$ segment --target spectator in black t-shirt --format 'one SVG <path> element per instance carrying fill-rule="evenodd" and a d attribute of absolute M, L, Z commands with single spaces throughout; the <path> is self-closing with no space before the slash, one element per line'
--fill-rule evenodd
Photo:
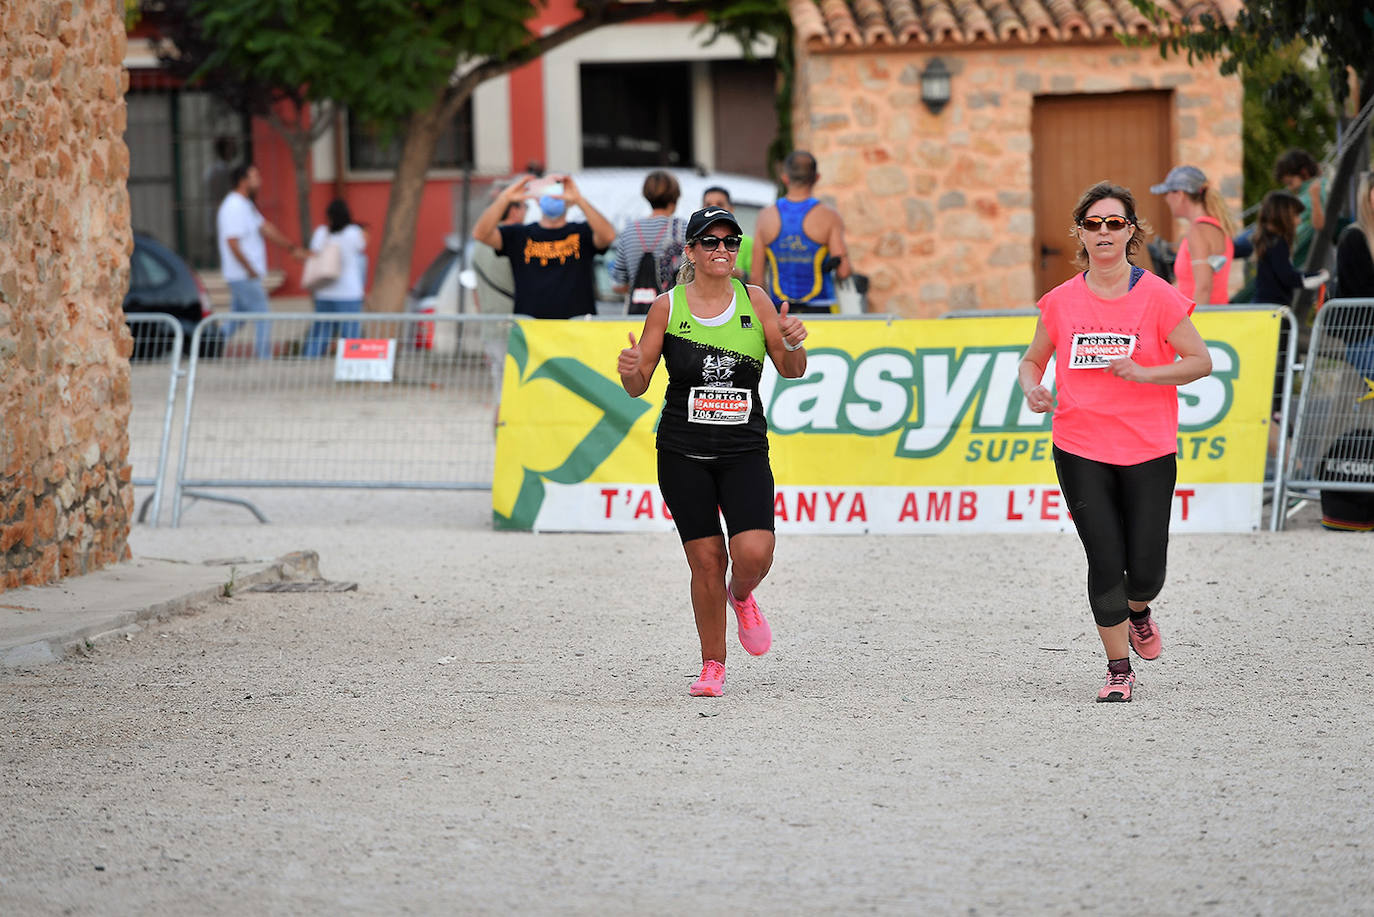
<path fill-rule="evenodd" d="M 606 251 L 617 235 L 611 223 L 581 196 L 573 180 L 565 176 L 548 176 L 532 188 L 533 175 L 521 175 L 500 193 L 478 219 L 472 236 L 510 259 L 514 284 L 514 313 L 537 318 L 566 318 L 595 313 L 594 254 Z M 499 224 L 502 216 L 513 202 L 536 198 L 543 216 L 537 224 Z M 580 206 L 588 222 L 567 222 L 566 209 Z"/>

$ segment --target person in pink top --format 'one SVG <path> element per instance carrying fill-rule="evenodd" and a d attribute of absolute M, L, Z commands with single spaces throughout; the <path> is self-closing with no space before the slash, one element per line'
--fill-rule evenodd
<path fill-rule="evenodd" d="M 1174 268 L 1176 286 L 1183 295 L 1199 304 L 1226 304 L 1229 298 L 1229 275 L 1234 256 L 1233 237 L 1236 231 L 1236 224 L 1219 193 L 1198 167 L 1183 165 L 1170 170 L 1164 181 L 1151 187 L 1152 194 L 1163 195 L 1175 219 L 1188 221 L 1188 231 L 1178 247 Z"/>
<path fill-rule="evenodd" d="M 1135 680 L 1130 661 L 1130 648 L 1146 661 L 1160 657 L 1163 640 L 1148 603 L 1163 589 L 1168 533 L 1176 479 L 1177 387 L 1211 373 L 1211 358 L 1190 317 L 1194 304 L 1162 279 L 1130 263 L 1149 230 L 1136 215 L 1135 200 L 1128 189 L 1103 181 L 1086 190 L 1073 212 L 1073 234 L 1081 245 L 1076 261 L 1087 270 L 1050 291 L 1037 303 L 1040 313 L 1034 336 L 1019 365 L 1019 383 L 1030 409 L 1040 414 L 1052 410 L 1053 454 L 1060 486 L 1088 559 L 1088 599 L 1108 661 L 1108 677 L 1097 701 L 1130 701 Z M 1043 383 L 1052 356 L 1055 361 L 1054 394 Z"/>

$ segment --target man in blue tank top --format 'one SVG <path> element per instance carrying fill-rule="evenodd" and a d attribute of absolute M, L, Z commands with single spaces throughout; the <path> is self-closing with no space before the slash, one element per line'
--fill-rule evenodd
<path fill-rule="evenodd" d="M 756 223 L 755 248 L 764 257 L 755 257 L 751 266 L 751 282 L 763 287 L 779 306 L 784 301 L 791 302 L 793 312 L 831 312 L 835 301 L 834 278 L 847 278 L 851 272 L 844 235 L 843 221 L 837 210 L 813 197 L 813 189 L 819 178 L 816 161 L 810 153 L 798 150 L 791 153 L 784 159 L 782 177 L 787 192 L 776 204 L 761 211 Z"/>

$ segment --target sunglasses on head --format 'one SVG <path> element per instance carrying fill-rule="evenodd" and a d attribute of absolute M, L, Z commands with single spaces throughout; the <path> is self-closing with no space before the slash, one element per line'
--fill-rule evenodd
<path fill-rule="evenodd" d="M 727 252 L 738 252 L 741 246 L 742 238 L 738 236 L 717 237 L 708 235 L 699 237 L 696 241 L 704 251 L 715 251 L 722 242 Z"/>
<path fill-rule="evenodd" d="M 1086 231 L 1091 232 L 1099 231 L 1104 226 L 1110 231 L 1120 231 L 1131 225 L 1129 221 L 1120 217 L 1110 217 L 1106 218 L 1096 217 L 1086 217 L 1079 222 L 1080 227 Z"/>

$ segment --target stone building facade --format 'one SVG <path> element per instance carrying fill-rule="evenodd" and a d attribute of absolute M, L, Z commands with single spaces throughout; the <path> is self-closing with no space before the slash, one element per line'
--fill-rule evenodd
<path fill-rule="evenodd" d="M 0 6 L 0 380 L 0 590 L 51 581 L 114 564 L 126 557 L 133 497 L 128 458 L 129 362 L 132 342 L 121 315 L 132 243 L 126 185 L 129 164 L 125 141 L 125 35 L 121 4 L 110 1 L 8 0 Z"/>
<path fill-rule="evenodd" d="M 1154 44 L 1123 45 L 1122 33 L 1148 40 L 1155 32 L 1129 4 L 1074 0 L 1042 6 L 1036 1 L 977 0 L 956 4 L 902 0 L 790 0 L 797 40 L 794 133 L 797 147 L 815 152 L 823 178 L 817 192 L 843 213 L 853 264 L 870 278 L 870 310 L 930 318 L 952 310 L 1030 308 L 1042 292 L 1072 273 L 1066 257 L 1049 272 L 1042 260 L 1068 248 L 1069 212 L 1079 192 L 1101 178 L 1129 184 L 1156 232 L 1171 240 L 1180 236 L 1162 201 L 1147 190 L 1175 164 L 1200 166 L 1238 213 L 1242 188 L 1241 84 L 1237 78 L 1221 76 L 1216 63 L 1162 57 Z M 922 76 L 936 57 L 949 74 L 950 100 L 935 114 L 922 100 Z M 1060 100 L 1084 101 L 1086 107 L 1061 130 L 1036 124 Z M 1203 5 L 1214 17 L 1235 16 L 1234 1 Z M 1138 114 L 1132 106 L 1144 102 L 1160 114 Z M 1057 180 L 1066 189 L 1052 194 L 1048 185 Z"/>

